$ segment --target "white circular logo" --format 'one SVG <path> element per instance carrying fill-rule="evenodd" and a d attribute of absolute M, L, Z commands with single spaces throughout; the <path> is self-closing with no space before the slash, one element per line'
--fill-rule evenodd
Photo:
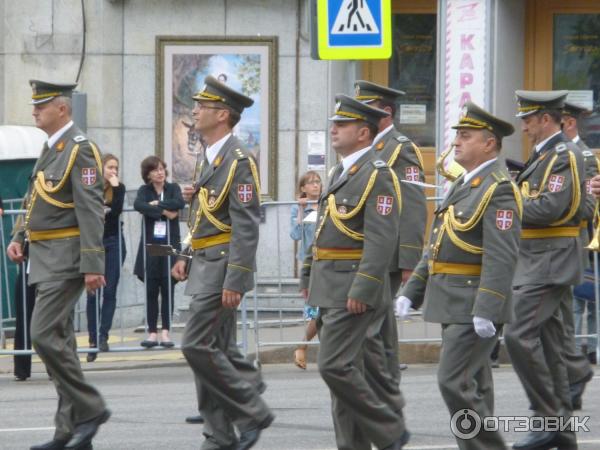
<path fill-rule="evenodd" d="M 478 435 L 481 430 L 482 421 L 479 415 L 473 409 L 461 409 L 456 411 L 451 418 L 451 432 L 457 437 L 461 439 L 468 440 L 473 438 Z"/>

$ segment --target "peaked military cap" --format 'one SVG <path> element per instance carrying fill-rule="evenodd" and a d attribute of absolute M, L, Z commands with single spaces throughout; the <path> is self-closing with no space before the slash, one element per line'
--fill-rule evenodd
<path fill-rule="evenodd" d="M 77 83 L 54 83 L 37 80 L 28 80 L 32 89 L 32 99 L 31 104 L 39 104 L 51 101 L 53 99 L 60 96 L 71 97 L 74 89 L 77 85 Z"/>
<path fill-rule="evenodd" d="M 553 109 L 562 110 L 568 91 L 564 90 L 552 91 L 533 91 L 517 90 L 516 94 L 518 106 L 518 112 L 515 117 L 525 117 L 529 115 L 545 109 Z"/>
<path fill-rule="evenodd" d="M 363 80 L 359 80 L 355 82 L 355 98 L 363 102 L 368 103 L 377 100 L 385 100 L 391 102 L 396 102 L 399 97 L 405 95 L 405 92 L 387 87 Z"/>
<path fill-rule="evenodd" d="M 204 79 L 205 84 L 201 91 L 197 92 L 192 98 L 197 101 L 207 101 L 220 102 L 241 114 L 245 107 L 246 108 L 252 106 L 255 100 L 235 90 L 210 75 Z"/>
<path fill-rule="evenodd" d="M 458 123 L 451 128 L 456 129 L 462 129 L 466 128 L 475 129 L 486 129 L 488 130 L 500 138 L 514 134 L 514 128 L 511 124 L 500 119 L 494 116 L 472 102 L 468 101 L 464 106 Z"/>
<path fill-rule="evenodd" d="M 580 105 L 573 103 L 565 101 L 563 111 L 563 115 L 571 116 L 577 119 L 582 116 L 590 115 L 591 111 L 584 107 Z"/>
<path fill-rule="evenodd" d="M 383 110 L 369 106 L 365 103 L 343 94 L 338 94 L 335 98 L 336 101 L 335 114 L 328 119 L 331 121 L 345 121 L 362 120 L 377 126 L 382 118 L 389 116 L 389 113 Z"/>

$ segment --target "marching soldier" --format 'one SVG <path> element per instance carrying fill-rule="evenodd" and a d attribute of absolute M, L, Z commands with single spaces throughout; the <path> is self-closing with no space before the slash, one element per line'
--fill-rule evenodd
<path fill-rule="evenodd" d="M 34 168 L 26 198 L 27 210 L 22 228 L 16 232 L 7 250 L 8 257 L 15 263 L 22 263 L 25 239 L 29 244 L 29 284 L 36 286 L 36 303 L 31 322 L 31 337 L 33 346 L 51 374 L 59 397 L 58 407 L 55 417 L 56 428 L 53 440 L 44 444 L 32 446 L 31 450 L 92 449 L 91 442 L 100 425 L 108 420 L 110 413 L 98 391 L 85 381 L 77 355 L 72 315 L 75 306 L 84 289 L 94 291 L 104 285 L 104 249 L 102 240 L 104 229 L 104 211 L 102 166 L 97 148 L 72 122 L 71 96 L 76 84 L 54 84 L 31 79 L 33 112 L 36 125 L 50 136 Z"/>
<path fill-rule="evenodd" d="M 395 173 L 398 179 L 410 182 L 425 182 L 423 160 L 420 151 L 416 145 L 396 128 L 393 121 L 396 113 L 396 101 L 405 93 L 370 82 L 360 80 L 355 83 L 356 94 L 355 98 L 372 106 L 387 111 L 389 115 L 381 119 L 378 125 L 378 133 L 373 142 L 373 149 L 378 159 L 382 159 Z M 403 183 L 401 191 L 401 199 L 402 207 L 397 245 L 390 266 L 390 284 L 392 299 L 397 295 L 401 283 L 408 280 L 412 271 L 419 261 L 422 255 L 427 214 L 426 199 L 423 188 L 413 184 Z M 394 383 L 398 384 L 400 380 L 398 353 L 398 333 L 393 303 L 390 303 L 381 326 L 374 339 L 382 341 L 387 359 L 388 369 Z M 367 368 L 370 377 L 375 377 L 377 384 L 385 383 L 385 377 L 381 377 L 383 371 L 379 369 L 369 370 L 369 364 L 367 360 Z"/>
<path fill-rule="evenodd" d="M 578 123 L 589 111 L 580 106 L 569 102 L 565 102 L 562 114 L 562 129 L 565 136 L 577 145 L 583 156 L 584 162 L 585 186 L 585 192 L 582 192 L 584 207 L 580 231 L 580 236 L 582 248 L 582 260 L 583 268 L 589 268 L 589 251 L 584 249 L 589 243 L 589 235 L 593 229 L 594 215 L 596 207 L 596 201 L 591 192 L 591 179 L 598 174 L 598 162 L 595 156 L 579 136 Z M 569 302 L 560 303 L 566 335 L 565 333 L 565 359 L 570 388 L 571 399 L 573 410 L 580 410 L 582 406 L 582 397 L 585 386 L 594 376 L 588 358 L 576 349 L 575 340 L 575 331 L 573 311 L 574 298 Z"/>
<path fill-rule="evenodd" d="M 258 170 L 253 156 L 232 133 L 232 129 L 239 121 L 243 110 L 253 104 L 253 100 L 209 76 L 205 80 L 205 87 L 193 97 L 196 102 L 193 114 L 197 130 L 201 132 L 208 145 L 200 172 L 200 177 L 193 187 L 183 188 L 184 199 L 192 201 L 190 217 L 190 245 L 188 249 L 193 258 L 187 277 L 185 260 L 178 261 L 173 268 L 173 276 L 180 280 L 188 278 L 185 294 L 193 295 L 190 308 L 192 314 L 186 326 L 181 349 L 196 377 L 200 410 L 205 421 L 204 432 L 206 439 L 201 449 L 249 449 L 258 441 L 261 431 L 269 426 L 275 418 L 259 394 L 265 389 L 258 371 L 238 351 L 236 341 L 236 310 L 245 292 L 252 290 L 258 235 L 260 192 Z M 232 425 L 240 431 L 239 441 Z"/>
<path fill-rule="evenodd" d="M 505 329 L 505 343 L 516 371 L 526 392 L 535 416 L 558 417 L 569 413 L 572 408 L 564 356 L 565 350 L 562 303 L 572 302 L 572 286 L 579 283 L 582 275 L 580 229 L 584 189 L 582 153 L 561 132 L 561 114 L 568 91 L 516 91 L 518 102 L 518 117 L 522 119 L 522 129 L 535 147 L 530 158 L 516 180 L 523 196 L 523 215 L 520 247 L 513 289 L 516 320 Z M 575 434 L 571 432 L 533 431 L 513 445 L 515 449 L 549 448 L 555 446 L 569 448 L 576 446 Z"/>
<path fill-rule="evenodd" d="M 383 161 L 374 158 L 370 149 L 380 119 L 389 114 L 344 95 L 338 95 L 330 132 L 333 149 L 344 158 L 334 171 L 328 187 L 322 195 L 319 205 L 319 223 L 314 240 L 312 256 L 304 262 L 301 285 L 305 293 L 309 283 L 308 304 L 321 307 L 317 322 L 320 341 L 318 364 L 321 375 L 331 391 L 333 416 L 338 449 L 371 449 L 371 442 L 379 449 L 400 449 L 408 440 L 401 409 L 405 405 L 399 390 L 395 407 L 391 407 L 380 399 L 362 374 L 364 337 L 378 310 L 391 302 L 389 283 L 389 264 L 395 249 L 389 243 L 394 242 L 398 232 L 400 213 L 400 186 L 394 174 Z"/>
<path fill-rule="evenodd" d="M 512 320 L 511 285 L 517 255 L 522 207 L 519 193 L 503 163 L 498 160 L 502 138 L 513 134 L 514 127 L 470 102 L 466 102 L 464 114 L 453 128 L 457 130 L 455 141 L 455 160 L 466 170 L 452 185 L 444 200 L 436 210 L 430 238 L 430 245 L 398 299 L 396 307 L 400 315 L 404 315 L 410 306 L 417 308 L 424 304 L 424 320 L 442 324 L 442 347 L 438 371 L 439 387 L 452 418 L 453 428 L 463 416 L 457 414 L 464 410 L 472 410 L 481 418 L 494 415 L 493 387 L 490 354 L 498 339 L 498 327 Z M 499 433 L 484 431 L 466 440 L 453 429 L 459 449 L 504 449 L 505 445 Z"/>

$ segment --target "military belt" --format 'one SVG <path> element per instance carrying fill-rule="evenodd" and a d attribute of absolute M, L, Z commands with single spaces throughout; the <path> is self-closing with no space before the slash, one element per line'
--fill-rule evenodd
<path fill-rule="evenodd" d="M 69 228 L 64 228 L 48 230 L 36 230 L 38 231 L 28 230 L 27 233 L 27 237 L 30 242 L 51 240 L 56 239 L 60 239 L 80 236 L 80 231 L 78 227 L 67 227 Z"/>
<path fill-rule="evenodd" d="M 225 233 L 221 233 L 214 235 L 209 236 L 200 238 L 193 238 L 191 244 L 193 250 L 198 250 L 222 244 L 231 242 L 231 235 L 230 231 Z"/>
<path fill-rule="evenodd" d="M 547 238 L 570 237 L 580 237 L 580 226 L 565 226 L 563 227 L 550 227 L 546 228 L 524 229 L 521 230 L 521 239 L 540 239 Z"/>
<path fill-rule="evenodd" d="M 428 263 L 429 275 L 438 274 L 463 275 L 470 276 L 479 276 L 481 273 L 481 264 L 470 264 L 454 263 L 434 261 L 430 260 Z"/>
<path fill-rule="evenodd" d="M 313 247 L 313 260 L 361 260 L 363 253 L 362 249 L 334 248 L 323 248 Z"/>

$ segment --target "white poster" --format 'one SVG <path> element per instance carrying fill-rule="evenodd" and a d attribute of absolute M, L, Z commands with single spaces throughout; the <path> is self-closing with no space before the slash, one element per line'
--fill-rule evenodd
<path fill-rule="evenodd" d="M 325 169 L 326 134 L 324 131 L 315 131 L 313 132 L 309 132 L 307 138 L 307 170 L 317 170 L 324 171 Z"/>
<path fill-rule="evenodd" d="M 470 100 L 486 109 L 485 101 L 486 75 L 486 47 L 487 43 L 486 22 L 486 0 L 447 0 L 446 6 L 445 72 L 445 78 L 443 124 L 443 147 L 437 152 L 445 151 L 451 144 L 456 131 L 450 128 L 457 123 L 464 103 Z"/>

